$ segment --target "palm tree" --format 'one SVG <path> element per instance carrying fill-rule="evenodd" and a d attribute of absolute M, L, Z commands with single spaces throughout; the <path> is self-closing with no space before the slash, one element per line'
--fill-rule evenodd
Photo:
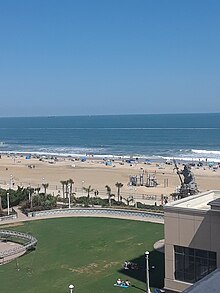
<path fill-rule="evenodd" d="M 35 189 L 36 193 L 37 191 L 37 206 L 39 206 L 39 197 L 40 189 L 42 188 L 38 187 L 36 188 Z"/>
<path fill-rule="evenodd" d="M 60 181 L 60 182 L 62 185 L 63 199 L 65 196 L 65 185 L 66 181 Z"/>
<path fill-rule="evenodd" d="M 134 197 L 133 196 L 129 196 L 126 198 L 122 198 L 126 201 L 127 205 L 128 207 L 130 203 L 130 202 L 134 202 Z"/>
<path fill-rule="evenodd" d="M 64 180 L 65 190 L 65 198 L 69 197 L 68 196 L 68 180 L 66 180 L 65 182 Z"/>
<path fill-rule="evenodd" d="M 24 187 L 22 186 L 17 185 L 17 190 L 18 192 L 22 192 L 24 189 Z"/>
<path fill-rule="evenodd" d="M 29 196 L 30 207 L 32 210 L 33 205 L 32 207 L 32 196 L 34 192 L 34 187 L 33 189 L 30 185 L 27 189 Z"/>
<path fill-rule="evenodd" d="M 107 184 L 105 187 L 107 191 L 107 194 L 111 193 L 111 189 Z"/>
<path fill-rule="evenodd" d="M 120 190 L 123 186 L 123 184 L 119 182 L 118 182 L 114 185 L 118 188 L 117 189 L 118 203 L 120 200 Z"/>
<path fill-rule="evenodd" d="M 70 196 L 72 194 L 74 181 L 73 182 L 73 178 L 72 180 L 71 178 L 67 180 L 67 183 L 70 187 Z"/>
<path fill-rule="evenodd" d="M 47 187 L 48 189 L 49 185 L 48 183 L 43 183 L 42 186 L 43 186 L 45 195 L 46 195 Z"/>
<path fill-rule="evenodd" d="M 95 190 L 91 188 L 91 186 L 90 184 L 88 188 L 84 187 L 83 186 L 83 190 L 85 190 L 87 194 L 87 198 L 89 199 L 90 197 L 90 193 Z"/>
<path fill-rule="evenodd" d="M 107 191 L 108 200 L 109 202 L 109 206 L 111 206 L 111 198 L 114 197 L 115 197 L 115 195 L 111 193 L 111 189 L 107 184 L 105 187 Z"/>

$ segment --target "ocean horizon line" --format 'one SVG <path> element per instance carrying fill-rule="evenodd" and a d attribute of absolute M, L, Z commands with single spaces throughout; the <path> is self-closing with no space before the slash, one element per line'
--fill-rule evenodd
<path fill-rule="evenodd" d="M 23 129 L 30 130 L 219 130 L 220 128 L 220 127 L 44 127 L 23 127 Z M 0 129 L 5 130 L 10 129 L 12 128 L 0 127 Z M 17 129 L 15 126 L 14 129 Z"/>
<path fill-rule="evenodd" d="M 55 115 L 51 114 L 46 115 L 26 116 L 0 116 L 0 119 L 15 118 L 59 118 L 64 118 L 77 117 L 75 118 L 82 117 L 104 117 L 123 116 L 163 116 L 170 115 L 168 116 L 183 115 L 212 115 L 220 114 L 220 112 L 180 112 L 176 113 L 132 113 L 124 114 L 126 113 L 120 114 L 89 114 L 69 115 Z"/>

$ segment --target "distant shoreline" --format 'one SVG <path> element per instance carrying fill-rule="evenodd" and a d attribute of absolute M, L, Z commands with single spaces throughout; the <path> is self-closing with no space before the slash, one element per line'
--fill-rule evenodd
<path fill-rule="evenodd" d="M 101 161 L 99 160 L 110 161 L 119 161 L 129 163 L 148 163 L 152 162 L 157 163 L 168 163 L 172 164 L 174 160 L 178 163 L 203 163 L 204 165 L 210 163 L 219 163 L 220 160 L 216 159 L 206 158 L 188 158 L 172 157 L 142 156 L 135 155 L 131 156 L 127 155 L 122 156 L 118 155 L 90 154 L 80 154 L 56 153 L 32 151 L 31 152 L 21 151 L 17 152 L 11 151 L 0 151 L 0 155 L 7 155 L 12 157 L 21 156 L 30 156 L 34 158 L 45 158 L 49 159 L 54 158 L 65 158 L 83 160 L 94 160 Z"/>

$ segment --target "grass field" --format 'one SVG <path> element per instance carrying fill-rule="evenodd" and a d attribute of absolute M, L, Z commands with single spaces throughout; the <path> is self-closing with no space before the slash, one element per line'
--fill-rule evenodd
<path fill-rule="evenodd" d="M 151 286 L 162 286 L 163 278 L 164 264 L 163 255 L 157 252 L 153 251 L 153 243 L 162 238 L 163 238 L 163 225 L 143 222 L 102 218 L 64 218 L 62 219 L 55 219 L 26 222 L 22 225 L 11 229 L 23 232 L 29 232 L 38 239 L 37 249 L 8 264 L 0 266 L 0 292 L 9 293 L 36 293 L 57 293 L 68 292 L 68 285 L 72 283 L 75 285 L 74 293 L 102 293 L 122 292 L 126 290 L 131 293 L 136 292 L 144 292 L 145 287 L 144 258 L 144 251 L 150 250 L 150 266 L 154 265 L 155 269 L 150 272 Z M 136 271 L 126 271 L 122 269 L 122 265 L 125 260 L 135 261 L 140 265 L 141 269 Z M 118 277 L 122 279 L 129 279 L 133 286 L 127 289 L 120 288 L 112 286 Z"/>

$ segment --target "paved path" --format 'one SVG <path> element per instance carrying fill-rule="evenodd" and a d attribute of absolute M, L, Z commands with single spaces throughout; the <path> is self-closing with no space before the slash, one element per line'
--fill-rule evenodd
<path fill-rule="evenodd" d="M 23 214 L 19 208 L 18 207 L 14 207 L 15 212 L 16 210 L 17 216 L 18 218 L 14 220 L 25 221 L 26 221 L 28 217 L 24 214 Z"/>
<path fill-rule="evenodd" d="M 8 241 L 6 242 L 1 242 L 0 240 L 0 253 L 3 252 L 7 251 L 11 249 L 22 248 L 23 246 L 23 245 L 16 243 Z M 0 259 L 0 265 L 4 264 L 13 260 L 18 257 L 19 257 L 24 254 L 25 254 L 26 250 L 23 250 L 23 251 L 15 253 L 11 255 L 8 255 Z"/>

